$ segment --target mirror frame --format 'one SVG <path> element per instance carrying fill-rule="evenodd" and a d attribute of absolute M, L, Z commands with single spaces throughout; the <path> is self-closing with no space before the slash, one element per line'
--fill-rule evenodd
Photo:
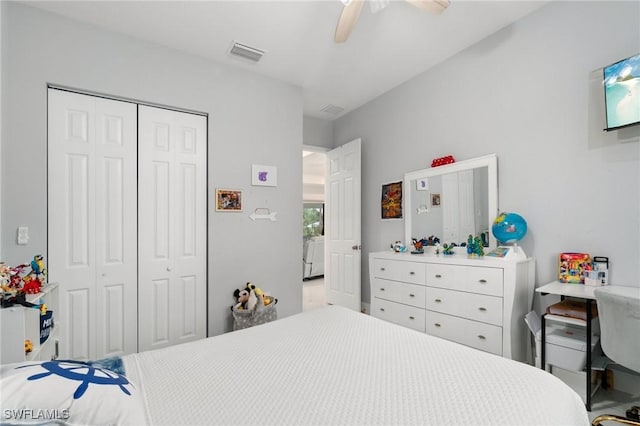
<path fill-rule="evenodd" d="M 410 172 L 405 174 L 403 184 L 403 194 L 405 210 L 405 242 L 407 247 L 410 247 L 412 243 L 412 224 L 410 211 L 414 208 L 412 204 L 410 182 L 421 179 L 484 167 L 488 167 L 488 213 L 489 221 L 488 225 L 489 233 L 489 250 L 493 249 L 497 246 L 497 242 L 491 230 L 494 219 L 499 215 L 498 202 L 497 154 L 491 154 L 485 156 L 474 158 L 440 166 Z"/>

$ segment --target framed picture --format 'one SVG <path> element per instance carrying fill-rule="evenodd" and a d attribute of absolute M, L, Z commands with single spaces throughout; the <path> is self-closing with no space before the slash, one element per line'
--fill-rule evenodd
<path fill-rule="evenodd" d="M 440 207 L 441 205 L 441 194 L 439 193 L 431 193 L 430 196 L 430 203 L 431 207 Z"/>
<path fill-rule="evenodd" d="M 216 211 L 242 212 L 242 190 L 218 189 L 216 191 Z"/>
<path fill-rule="evenodd" d="M 416 189 L 419 191 L 427 191 L 428 189 L 428 179 L 426 178 L 420 178 L 416 180 Z"/>
<path fill-rule="evenodd" d="M 396 182 L 382 185 L 381 206 L 381 215 L 382 219 L 402 219 L 402 182 Z"/>
<path fill-rule="evenodd" d="M 253 164 L 252 167 L 252 185 L 257 186 L 277 186 L 277 167 L 272 166 L 258 165 Z"/>

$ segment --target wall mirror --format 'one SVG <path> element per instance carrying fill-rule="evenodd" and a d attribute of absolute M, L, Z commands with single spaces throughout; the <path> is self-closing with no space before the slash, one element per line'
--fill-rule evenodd
<path fill-rule="evenodd" d="M 485 247 L 495 248 L 497 243 L 491 232 L 491 226 L 498 213 L 497 155 L 493 154 L 446 165 L 419 170 L 405 174 L 403 185 L 405 205 L 405 243 L 411 247 L 412 238 L 420 239 L 432 236 L 439 238 L 441 244 L 455 242 L 458 246 L 467 241 L 469 235 L 482 236 Z"/>

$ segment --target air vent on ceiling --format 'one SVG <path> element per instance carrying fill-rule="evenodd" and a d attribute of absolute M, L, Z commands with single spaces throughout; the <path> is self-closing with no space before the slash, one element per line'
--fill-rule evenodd
<path fill-rule="evenodd" d="M 337 115 L 344 111 L 344 108 L 342 107 L 331 104 L 327 105 L 320 110 L 323 112 L 325 112 L 333 115 Z"/>
<path fill-rule="evenodd" d="M 234 41 L 227 54 L 239 57 L 249 60 L 253 62 L 258 62 L 262 58 L 266 51 L 253 47 L 249 46 L 245 44 Z"/>

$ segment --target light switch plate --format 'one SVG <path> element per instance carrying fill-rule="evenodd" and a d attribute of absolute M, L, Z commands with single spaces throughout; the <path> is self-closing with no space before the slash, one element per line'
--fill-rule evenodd
<path fill-rule="evenodd" d="M 17 240 L 17 244 L 20 245 L 25 245 L 28 243 L 29 237 L 29 233 L 28 235 L 29 230 L 28 227 L 24 226 L 19 226 L 18 229 Z"/>

